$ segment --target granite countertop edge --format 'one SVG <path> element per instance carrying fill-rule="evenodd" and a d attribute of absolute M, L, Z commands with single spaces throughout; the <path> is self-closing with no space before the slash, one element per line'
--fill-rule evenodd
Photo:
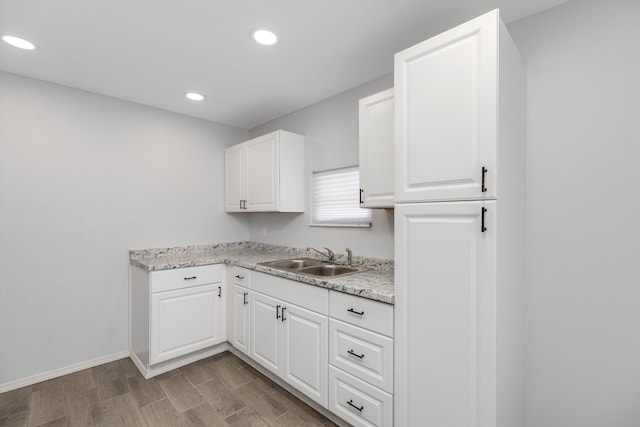
<path fill-rule="evenodd" d="M 248 242 L 210 245 L 202 246 L 189 246 L 173 248 L 130 250 L 130 265 L 149 271 L 156 271 L 217 264 L 229 264 L 320 287 L 394 305 L 393 261 L 373 258 L 354 257 L 354 264 L 368 267 L 372 270 L 336 278 L 316 278 L 263 266 L 258 263 L 304 256 L 318 258 L 306 250 L 296 248 Z M 342 255 L 338 253 L 338 264 L 342 261 Z"/>

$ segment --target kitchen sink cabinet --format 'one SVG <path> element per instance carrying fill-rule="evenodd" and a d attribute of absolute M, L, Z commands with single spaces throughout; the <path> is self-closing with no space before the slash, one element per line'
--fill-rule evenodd
<path fill-rule="evenodd" d="M 304 212 L 304 184 L 305 180 L 304 171 L 305 160 L 304 155 L 304 136 L 279 130 L 230 147 L 225 150 L 225 212 Z"/>
<path fill-rule="evenodd" d="M 360 206 L 364 208 L 394 208 L 394 168 L 394 89 L 392 88 L 359 100 L 359 163 L 360 193 Z"/>
<path fill-rule="evenodd" d="M 191 362 L 197 360 L 198 352 L 208 350 L 226 341 L 226 320 L 225 285 L 222 279 L 221 264 L 150 272 L 132 266 L 131 283 L 131 337 L 130 350 L 133 361 L 147 378 Z"/>
<path fill-rule="evenodd" d="M 324 407 L 327 408 L 328 336 L 328 319 L 326 313 L 320 313 L 291 302 L 292 301 L 300 302 L 308 298 L 307 292 L 316 293 L 322 298 L 328 299 L 327 290 L 313 287 L 257 272 L 252 277 L 253 288 L 251 296 L 251 358 L 286 381 L 307 396 Z M 293 294 L 289 294 L 285 300 L 255 290 L 255 284 L 259 287 L 262 281 L 266 281 L 261 290 L 267 291 L 272 285 L 275 293 L 282 288 L 294 289 Z"/>
<path fill-rule="evenodd" d="M 251 358 L 263 366 L 279 376 L 282 377 L 283 368 L 281 311 L 282 305 L 281 301 L 266 295 L 259 293 L 253 293 L 250 304 L 251 308 Z"/>

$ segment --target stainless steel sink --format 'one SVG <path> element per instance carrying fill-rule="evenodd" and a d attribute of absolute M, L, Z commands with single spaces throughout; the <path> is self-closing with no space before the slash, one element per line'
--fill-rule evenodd
<path fill-rule="evenodd" d="M 315 266 L 319 266 L 323 264 L 323 261 L 315 259 L 309 258 L 300 258 L 296 259 L 281 260 L 269 262 L 261 263 L 258 265 L 263 265 L 278 269 L 292 270 L 296 270 L 307 267 Z"/>
<path fill-rule="evenodd" d="M 257 264 L 280 270 L 293 272 L 314 277 L 339 277 L 366 271 L 371 269 L 361 267 L 337 265 L 329 262 L 311 258 L 298 258 L 294 259 L 281 260 L 259 263 Z"/>
<path fill-rule="evenodd" d="M 358 272 L 363 270 L 357 268 L 344 266 L 334 265 L 322 265 L 320 266 L 310 267 L 303 269 L 300 273 L 311 275 L 324 277 L 329 276 L 339 276 Z"/>

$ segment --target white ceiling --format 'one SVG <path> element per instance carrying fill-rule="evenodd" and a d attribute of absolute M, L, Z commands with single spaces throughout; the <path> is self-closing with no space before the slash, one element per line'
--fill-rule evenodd
<path fill-rule="evenodd" d="M 567 0 L 439 0 L 435 1 L 359 0 L 220 1 L 216 0 L 0 0 L 0 33 L 22 37 L 36 44 L 38 50 L 25 52 L 0 42 L 0 68 L 6 71 L 192 116 L 249 129 L 333 95 L 391 72 L 394 53 L 496 7 L 500 7 L 503 20 L 507 23 L 558 5 Z M 275 47 L 261 47 L 250 40 L 250 30 L 263 26 L 273 28 L 281 38 Z M 182 95 L 188 91 L 202 92 L 208 96 L 203 103 L 190 102 Z"/>

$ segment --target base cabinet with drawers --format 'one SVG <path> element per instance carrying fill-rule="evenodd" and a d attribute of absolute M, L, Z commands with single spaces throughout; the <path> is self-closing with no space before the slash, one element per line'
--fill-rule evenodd
<path fill-rule="evenodd" d="M 242 352 L 306 396 L 354 426 L 370 426 L 388 427 L 393 425 L 393 305 L 326 289 L 239 267 L 232 267 L 230 278 L 233 288 L 230 306 L 233 311 L 230 342 L 238 351 Z"/>
<path fill-rule="evenodd" d="M 388 304 L 330 290 L 329 365 L 329 410 L 354 425 L 364 427 L 393 425 L 393 306 Z"/>
<path fill-rule="evenodd" d="M 147 378 L 162 372 L 153 369 L 165 362 L 176 362 L 169 369 L 176 368 L 179 358 L 227 341 L 225 319 L 225 291 L 222 276 L 222 264 L 150 272 L 132 266 L 131 279 L 131 337 L 130 350 L 133 361 Z M 188 363 L 193 360 L 186 360 L 183 364 Z"/>

